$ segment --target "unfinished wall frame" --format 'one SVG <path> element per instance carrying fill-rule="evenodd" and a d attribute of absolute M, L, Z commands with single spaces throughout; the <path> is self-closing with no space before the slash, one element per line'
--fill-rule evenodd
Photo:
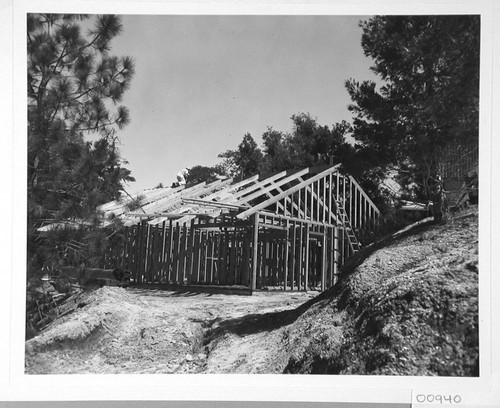
<path fill-rule="evenodd" d="M 127 213 L 128 217 L 138 217 L 139 222 L 126 228 L 123 248 L 114 265 L 131 271 L 136 284 L 245 286 L 252 290 L 271 288 L 286 290 L 326 289 L 337 282 L 340 267 L 365 244 L 371 241 L 381 226 L 382 218 L 379 210 L 355 180 L 342 172 L 340 166 L 318 168 L 309 168 L 294 172 L 282 172 L 271 177 L 261 179 L 256 176 L 238 183 L 228 180 L 173 191 L 174 198 L 164 194 L 159 200 L 169 204 L 163 207 L 157 202 L 151 203 L 150 208 L 158 211 L 154 212 L 143 206 L 142 213 Z"/>

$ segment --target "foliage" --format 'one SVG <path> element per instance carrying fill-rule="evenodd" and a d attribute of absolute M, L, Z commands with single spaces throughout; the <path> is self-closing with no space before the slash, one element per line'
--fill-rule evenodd
<path fill-rule="evenodd" d="M 302 113 L 291 116 L 293 127 L 292 132 L 287 133 L 268 127 L 262 136 L 263 145 L 261 150 L 251 135 L 247 133 L 236 150 L 228 150 L 218 155 L 225 160 L 219 165 L 223 173 L 231 177 L 244 178 L 258 173 L 265 174 L 323 164 L 340 163 L 349 163 L 354 154 L 354 147 L 347 142 L 345 138 L 351 127 L 344 121 L 334 124 L 331 128 L 319 125 L 316 120 L 310 114 Z"/>
<path fill-rule="evenodd" d="M 186 183 L 188 186 L 197 184 L 205 182 L 208 183 L 215 181 L 219 177 L 225 175 L 225 170 L 222 165 L 206 166 L 197 165 L 187 170 L 189 171 L 186 177 Z"/>
<path fill-rule="evenodd" d="M 225 159 L 221 165 L 229 176 L 242 179 L 258 173 L 260 164 L 262 160 L 262 152 L 253 138 L 249 133 L 246 133 L 243 138 L 242 142 L 238 146 L 237 150 L 228 150 L 220 154 L 219 157 Z"/>
<path fill-rule="evenodd" d="M 284 133 L 269 127 L 262 136 L 264 144 L 264 158 L 261 166 L 262 172 L 274 172 L 288 169 L 305 167 L 324 164 L 347 162 L 347 158 L 353 153 L 353 147 L 346 142 L 345 137 L 351 127 L 344 121 L 333 125 L 331 129 L 326 126 L 321 126 L 309 113 L 292 114 L 293 129 L 291 133 Z"/>
<path fill-rule="evenodd" d="M 89 18 L 85 15 L 39 14 L 27 14 L 28 143 L 28 245 L 29 257 L 41 263 L 49 256 L 38 243 L 36 229 L 44 224 L 66 219 L 80 220 L 93 225 L 96 205 L 118 198 L 124 181 L 132 181 L 131 172 L 122 165 L 127 163 L 121 159 L 117 145 L 116 130 L 125 127 L 129 121 L 127 107 L 117 105 L 130 84 L 134 71 L 134 63 L 130 57 L 118 58 L 109 54 L 111 40 L 122 31 L 122 26 L 119 17 L 113 15 L 95 16 L 94 24 L 86 36 L 82 32 L 82 27 Z M 93 141 L 85 140 L 86 135 L 93 136 Z"/>
<path fill-rule="evenodd" d="M 436 218 L 441 218 L 442 202 L 442 170 L 446 157 L 446 151 L 449 147 L 478 142 L 479 56 L 480 16 L 378 16 L 360 24 L 363 30 L 362 45 L 365 54 L 375 60 L 371 70 L 381 78 L 382 86 L 378 89 L 374 81 L 357 82 L 353 78 L 345 83 L 353 103 L 348 107 L 355 115 L 353 123 L 353 136 L 359 143 L 358 148 L 365 160 L 365 168 L 377 169 L 381 174 L 395 168 L 400 172 L 401 179 L 406 179 L 407 185 L 414 183 L 420 186 L 417 192 L 422 198 L 435 200 Z"/>
<path fill-rule="evenodd" d="M 132 198 L 126 205 L 127 210 L 130 211 L 134 211 L 142 208 L 142 202 L 145 198 L 145 196 L 141 194 L 136 195 L 138 196 Z"/>

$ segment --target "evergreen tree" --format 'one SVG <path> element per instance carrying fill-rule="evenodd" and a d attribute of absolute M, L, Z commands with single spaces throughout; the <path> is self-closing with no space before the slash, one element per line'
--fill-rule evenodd
<path fill-rule="evenodd" d="M 134 73 L 134 63 L 130 57 L 118 58 L 109 54 L 111 40 L 121 32 L 122 26 L 119 17 L 113 15 L 95 16 L 93 27 L 86 33 L 82 32 L 82 23 L 90 18 L 85 15 L 29 14 L 27 18 L 28 142 L 28 237 L 30 257 L 37 257 L 36 229 L 44 224 L 68 218 L 89 221 L 95 214 L 96 206 L 119 196 L 123 181 L 133 181 L 129 171 L 124 166 L 117 147 L 116 129 L 122 129 L 130 121 L 127 108 L 118 104 L 129 86 Z M 92 135 L 93 141 L 86 141 L 86 135 Z"/>
<path fill-rule="evenodd" d="M 258 173 L 262 162 L 262 152 L 253 138 L 248 132 L 243 137 L 242 141 L 238 146 L 237 150 L 228 150 L 218 155 L 218 157 L 225 159 L 221 165 L 224 169 L 224 172 L 232 177 L 242 179 Z"/>
<path fill-rule="evenodd" d="M 219 176 L 226 176 L 225 171 L 222 165 L 206 166 L 197 165 L 188 169 L 188 173 L 186 177 L 186 185 L 189 186 L 201 183 L 203 182 L 210 183 L 218 179 Z"/>
<path fill-rule="evenodd" d="M 445 212 L 443 188 L 443 166 L 446 160 L 447 149 L 460 145 L 478 144 L 480 21 L 479 16 L 378 16 L 360 24 L 363 31 L 361 44 L 366 55 L 374 59 L 372 71 L 379 75 L 383 85 L 378 89 L 373 81 L 358 82 L 352 79 L 345 84 L 353 102 L 348 108 L 355 114 L 353 125 L 353 136 L 358 142 L 366 166 L 383 172 L 396 169 L 406 178 L 406 183 L 417 182 L 420 186 L 421 197 L 434 202 L 435 220 L 441 220 Z"/>

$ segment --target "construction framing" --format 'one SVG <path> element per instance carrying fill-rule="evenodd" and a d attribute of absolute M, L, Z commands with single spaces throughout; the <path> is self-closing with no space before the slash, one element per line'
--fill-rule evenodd
<path fill-rule="evenodd" d="M 337 281 L 339 269 L 346 260 L 372 239 L 381 226 L 382 218 L 377 207 L 352 177 L 342 172 L 340 166 L 318 168 L 308 168 L 293 172 L 282 172 L 266 178 L 255 176 L 239 182 L 230 179 L 200 184 L 187 188 L 168 189 L 150 194 L 139 210 L 129 212 L 118 210 L 110 203 L 101 209 L 107 215 L 114 210 L 127 224 L 122 252 L 112 261 L 114 267 L 120 267 L 131 271 L 135 282 L 141 284 L 186 285 L 239 285 L 253 290 L 267 288 L 290 290 L 326 289 Z"/>

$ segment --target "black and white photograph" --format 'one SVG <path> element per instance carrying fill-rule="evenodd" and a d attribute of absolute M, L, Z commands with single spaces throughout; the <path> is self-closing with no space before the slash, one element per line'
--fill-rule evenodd
<path fill-rule="evenodd" d="M 491 374 L 489 317 L 483 313 L 491 295 L 490 243 L 482 238 L 491 229 L 491 144 L 489 107 L 483 104 L 485 50 L 485 14 L 480 11 L 431 10 L 353 13 L 277 12 L 170 13 L 106 8 L 100 13 L 51 7 L 36 6 L 24 13 L 25 36 L 14 41 L 24 59 L 24 90 L 25 109 L 24 170 L 17 189 L 23 192 L 24 220 L 13 227 L 22 238 L 25 270 L 15 271 L 26 292 L 11 295 L 24 298 L 25 311 L 17 310 L 24 330 L 20 377 L 33 384 L 56 378 L 90 378 L 119 373 L 139 380 L 153 375 L 173 381 L 236 378 L 278 378 L 329 381 L 370 378 L 399 381 L 412 378 L 479 382 Z M 466 402 L 459 390 L 445 394 L 412 394 L 417 403 Z"/>

